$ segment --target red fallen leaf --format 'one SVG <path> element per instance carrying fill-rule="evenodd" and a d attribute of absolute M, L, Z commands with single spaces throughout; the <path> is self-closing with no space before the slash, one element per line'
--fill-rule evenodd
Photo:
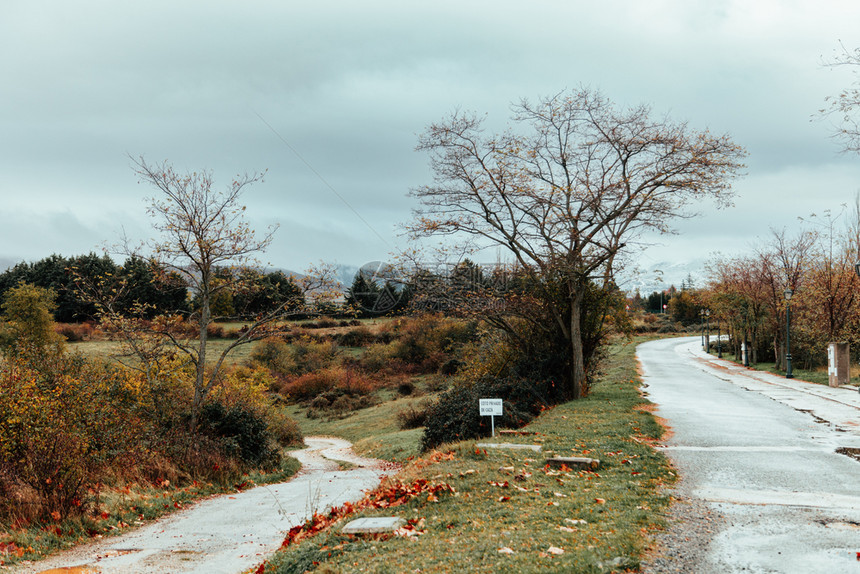
<path fill-rule="evenodd" d="M 108 519 L 110 515 L 108 512 L 104 511 L 102 513 L 101 511 L 100 517 L 103 519 Z"/>
<path fill-rule="evenodd" d="M 182 507 L 181 502 L 177 501 L 172 505 L 177 509 L 181 509 Z"/>
<path fill-rule="evenodd" d="M 504 502 L 510 500 L 510 497 L 508 496 L 502 496 L 498 498 L 499 503 L 500 502 Z"/>
<path fill-rule="evenodd" d="M 266 565 L 266 564 L 265 560 L 263 563 L 259 565 L 257 569 L 255 570 L 255 574 L 264 574 Z"/>
<path fill-rule="evenodd" d="M 636 476 L 642 474 L 641 472 L 634 471 L 632 472 L 631 473 L 632 476 Z"/>

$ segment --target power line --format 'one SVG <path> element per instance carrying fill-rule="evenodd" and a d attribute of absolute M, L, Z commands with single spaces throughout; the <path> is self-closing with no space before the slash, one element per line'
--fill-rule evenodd
<path fill-rule="evenodd" d="M 386 246 L 391 250 L 391 246 L 361 215 L 315 168 L 279 133 L 258 113 L 252 110 L 255 115 L 267 126 L 284 145 L 288 147 L 292 152 L 320 181 L 354 213 L 356 217 L 364 223 Z"/>

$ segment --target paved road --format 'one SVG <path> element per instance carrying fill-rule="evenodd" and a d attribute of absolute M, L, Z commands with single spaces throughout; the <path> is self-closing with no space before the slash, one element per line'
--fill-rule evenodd
<path fill-rule="evenodd" d="M 702 501 L 724 519 L 693 570 L 700 573 L 757 572 L 814 573 L 860 572 L 860 462 L 834 451 L 840 447 L 860 447 L 860 396 L 855 390 L 830 388 L 757 373 L 709 357 L 701 351 L 699 337 L 654 341 L 641 345 L 637 350 L 649 399 L 658 404 L 657 414 L 666 419 L 674 432 L 664 449 L 683 477 L 680 494 Z"/>
<path fill-rule="evenodd" d="M 290 453 L 302 462 L 302 469 L 290 482 L 259 487 L 229 496 L 225 495 L 206 500 L 188 509 L 118 537 L 105 539 L 38 562 L 23 565 L 13 571 L 18 574 L 82 566 L 77 572 L 108 574 L 163 574 L 167 573 L 236 574 L 252 568 L 278 549 L 288 529 L 305 521 L 315 511 L 319 512 L 362 497 L 364 491 L 375 487 L 383 475 L 393 470 L 391 466 L 376 460 L 360 458 L 353 454 L 349 441 L 327 437 L 306 437 L 307 449 Z M 339 470 L 338 459 L 357 466 L 348 470 Z"/>

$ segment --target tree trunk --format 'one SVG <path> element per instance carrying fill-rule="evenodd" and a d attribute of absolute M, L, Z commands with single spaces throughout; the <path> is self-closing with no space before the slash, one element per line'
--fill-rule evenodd
<path fill-rule="evenodd" d="M 585 373 L 581 327 L 581 316 L 584 291 L 580 288 L 575 288 L 570 295 L 571 305 L 570 320 L 571 376 L 569 394 L 571 399 L 578 399 L 583 397 L 586 393 L 586 377 Z"/>
<path fill-rule="evenodd" d="M 208 331 L 208 325 L 211 319 L 210 300 L 210 294 L 208 288 L 208 283 L 205 283 L 201 294 L 201 312 L 199 322 L 199 346 L 196 366 L 194 396 L 191 413 L 190 422 L 190 431 L 192 435 L 196 434 L 200 410 L 206 394 L 205 375 L 206 354 Z"/>

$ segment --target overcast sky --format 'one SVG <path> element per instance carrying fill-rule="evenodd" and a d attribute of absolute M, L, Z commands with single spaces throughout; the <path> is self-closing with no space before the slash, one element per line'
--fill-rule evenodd
<path fill-rule="evenodd" d="M 703 204 L 701 218 L 677 224 L 679 233 L 650 248 L 639 258 L 644 267 L 697 266 L 715 250 L 730 253 L 746 250 L 771 227 L 795 227 L 798 217 L 851 201 L 860 188 L 860 157 L 841 155 L 827 122 L 812 119 L 826 98 L 853 82 L 850 69 L 824 67 L 843 43 L 850 49 L 860 45 L 860 1 L 564 1 L 332 1 L 77 1 L 1 0 L 0 15 L 0 261 L 36 260 L 51 254 L 78 255 L 116 241 L 123 229 L 136 238 L 149 234 L 144 198 L 153 192 L 133 174 L 127 154 L 154 162 L 169 159 L 178 170 L 211 170 L 224 185 L 237 173 L 268 170 L 265 180 L 244 196 L 252 223 L 259 228 L 281 225 L 264 262 L 298 271 L 319 260 L 354 265 L 383 258 L 404 244 L 397 227 L 411 216 L 410 188 L 429 182 L 427 156 L 414 150 L 419 132 L 457 108 L 488 113 L 488 127 L 501 130 L 508 120 L 511 102 L 587 85 L 622 105 L 649 104 L 657 114 L 717 133 L 726 133 L 749 150 L 747 175 L 736 183 L 736 207 L 721 211 Z"/>

